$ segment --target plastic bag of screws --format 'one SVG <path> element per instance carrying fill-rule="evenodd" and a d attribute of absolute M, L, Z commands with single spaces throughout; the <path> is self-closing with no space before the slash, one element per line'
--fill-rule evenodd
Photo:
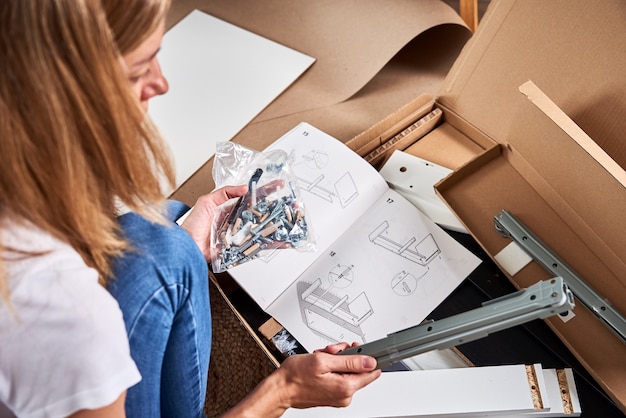
<path fill-rule="evenodd" d="M 256 258 L 265 257 L 269 258 L 274 251 L 290 248 L 307 251 L 315 251 L 315 245 L 309 224 L 306 217 L 305 208 L 292 167 L 291 157 L 285 151 L 277 150 L 258 152 L 231 142 L 219 142 L 214 159 L 213 174 L 216 188 L 227 185 L 248 184 L 248 192 L 243 196 L 219 206 L 211 232 L 211 267 L 214 272 L 218 273 Z"/>

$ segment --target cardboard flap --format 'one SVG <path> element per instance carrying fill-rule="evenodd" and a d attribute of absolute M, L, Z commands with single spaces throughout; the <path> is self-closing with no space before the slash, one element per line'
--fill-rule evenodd
<path fill-rule="evenodd" d="M 624 262 L 617 254 L 624 251 L 619 244 L 615 247 L 609 241 L 625 230 L 623 223 L 615 225 L 616 233 L 609 237 L 600 236 L 587 224 L 588 220 L 581 218 L 568 206 L 568 202 L 544 180 L 513 146 L 509 147 L 497 145 L 455 172 L 436 186 L 438 192 L 489 255 L 494 256 L 511 243 L 510 239 L 502 237 L 495 231 L 493 217 L 505 209 L 510 212 L 531 230 L 582 277 L 586 280 L 620 312 L 626 312 L 626 300 L 622 297 L 626 292 L 625 270 L 618 267 Z M 559 318 L 547 320 L 555 331 L 594 377 L 622 409 L 626 409 L 626 381 L 623 377 L 626 370 L 626 344 L 612 333 L 600 320 L 581 304 L 577 303 L 574 318 L 565 323 Z M 536 262 L 532 262 L 509 278 L 519 287 L 525 287 L 550 277 L 549 273 Z M 618 207 L 608 217 L 619 220 Z M 602 206 L 589 205 L 597 208 L 599 217 L 604 216 Z"/>
<path fill-rule="evenodd" d="M 507 160 L 575 232 L 579 240 L 586 243 L 590 251 L 595 253 L 622 283 L 622 291 L 626 293 L 626 246 L 622 245 L 624 241 L 623 233 L 626 229 L 626 219 L 623 215 L 626 207 L 626 190 L 624 182 L 626 172 L 598 148 L 594 142 L 563 113 L 532 83 L 526 83 L 523 90 L 534 99 L 541 99 L 544 103 L 523 102 L 511 125 L 511 129 L 506 138 Z"/>
<path fill-rule="evenodd" d="M 624 3 L 617 0 L 594 2 L 578 0 L 493 0 L 474 37 L 468 42 L 446 78 L 436 102 L 490 138 L 497 145 L 470 161 L 437 186 L 437 191 L 492 258 L 511 242 L 494 231 L 493 217 L 503 209 L 512 213 L 565 261 L 621 314 L 626 315 L 626 247 L 624 243 L 626 196 L 626 146 L 622 138 L 626 129 L 625 106 L 626 84 L 623 76 L 626 60 L 622 45 L 626 35 Z M 558 319 L 548 320 L 551 326 L 622 410 L 626 412 L 626 345 L 579 302 L 572 320 L 566 323 Z M 509 276 L 516 285 L 523 287 L 550 276 L 538 263 L 533 262 Z M 528 84 L 518 88 L 531 79 L 540 89 Z"/>
<path fill-rule="evenodd" d="M 593 2 L 582 0 L 522 0 L 493 0 L 475 35 L 466 45 L 447 77 L 439 93 L 439 101 L 497 141 L 505 141 L 522 98 L 517 88 L 528 80 L 532 80 L 622 167 L 626 167 L 626 151 L 622 137 L 626 129 L 626 102 L 622 99 L 626 93 L 626 84 L 623 74 L 626 63 L 626 56 L 623 52 L 623 41 L 626 36 L 626 9 L 620 0 Z"/>

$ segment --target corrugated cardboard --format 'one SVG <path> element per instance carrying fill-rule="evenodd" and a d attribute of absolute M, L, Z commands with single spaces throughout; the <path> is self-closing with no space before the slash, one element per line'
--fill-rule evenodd
<path fill-rule="evenodd" d="M 443 125 L 412 146 L 408 151 L 454 169 L 454 173 L 437 186 L 438 192 L 485 250 L 493 257 L 511 241 L 494 232 L 493 217 L 503 209 L 509 210 L 584 278 L 620 312 L 626 316 L 626 189 L 623 181 L 626 164 L 626 145 L 622 138 L 626 129 L 625 107 L 626 83 L 623 73 L 626 63 L 623 42 L 626 37 L 626 7 L 623 2 L 606 0 L 595 2 L 581 1 L 504 0 L 492 2 L 477 32 L 458 57 L 433 105 L 443 108 L 446 119 Z M 549 320 L 550 325 L 621 409 L 626 412 L 626 345 L 579 302 L 574 318 L 566 323 L 557 318 Z M 519 90 L 529 79 L 599 146 L 600 150 L 587 149 L 575 140 L 576 135 L 563 128 L 569 121 L 567 117 L 547 115 Z M 550 276 L 536 263 L 532 263 L 510 278 L 520 288 Z M 372 139 L 384 121 L 349 142 L 355 149 Z"/>

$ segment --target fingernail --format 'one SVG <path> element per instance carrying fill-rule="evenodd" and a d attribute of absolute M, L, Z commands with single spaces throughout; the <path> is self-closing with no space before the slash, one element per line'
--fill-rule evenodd
<path fill-rule="evenodd" d="M 370 357 L 364 357 L 363 360 L 363 367 L 367 369 L 372 369 L 376 367 L 376 361 L 374 358 Z"/>

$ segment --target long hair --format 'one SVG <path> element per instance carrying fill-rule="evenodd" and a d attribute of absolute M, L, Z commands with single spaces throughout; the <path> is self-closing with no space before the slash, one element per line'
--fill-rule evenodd
<path fill-rule="evenodd" d="M 116 44 L 119 50 L 123 55 L 135 49 L 155 31 L 169 10 L 171 0 L 102 0 L 109 25 L 114 35 Z"/>
<path fill-rule="evenodd" d="M 71 245 L 89 265 L 97 270 L 103 284 L 110 278 L 112 260 L 130 247 L 121 235 L 116 219 L 116 199 L 133 210 L 156 220 L 163 200 L 164 178 L 170 188 L 174 183 L 173 167 L 163 141 L 134 96 L 121 64 L 122 54 L 131 50 L 149 36 L 163 18 L 169 4 L 167 0 L 1 0 L 0 9 L 0 216 L 13 222 L 28 222 Z M 8 302 L 6 277 L 0 273 L 0 292 Z M 116 40 L 124 43 L 118 47 Z"/>

